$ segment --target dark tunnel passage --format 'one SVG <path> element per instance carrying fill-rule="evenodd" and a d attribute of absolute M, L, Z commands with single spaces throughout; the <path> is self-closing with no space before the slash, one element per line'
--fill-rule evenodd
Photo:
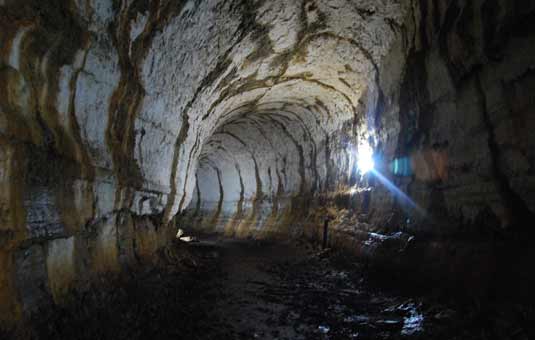
<path fill-rule="evenodd" d="M 535 339 L 534 249 L 535 182 L 535 0 L 479 0 L 0 0 L 0 338 L 33 339 Z"/>
<path fill-rule="evenodd" d="M 278 215 L 287 208 L 292 197 L 310 197 L 323 190 L 326 184 L 326 157 L 328 134 L 321 126 L 321 114 L 299 105 L 286 102 L 269 102 L 265 104 L 259 103 L 254 107 L 255 111 L 251 113 L 246 112 L 227 122 L 214 132 L 202 151 L 197 176 L 197 188 L 191 204 L 197 214 L 210 216 L 210 212 L 216 212 L 204 227 L 208 229 L 224 230 L 227 234 L 242 237 L 256 237 L 266 233 L 275 232 L 280 228 L 277 222 Z"/>

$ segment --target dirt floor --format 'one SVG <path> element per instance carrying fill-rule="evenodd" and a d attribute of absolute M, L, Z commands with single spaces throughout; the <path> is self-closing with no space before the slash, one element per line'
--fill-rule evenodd
<path fill-rule="evenodd" d="M 306 339 L 530 339 L 530 330 L 519 323 L 500 317 L 501 313 L 515 313 L 510 311 L 483 311 L 474 306 L 463 310 L 445 302 L 438 302 L 426 297 L 409 297 L 396 288 L 397 282 L 386 283 L 391 289 L 380 289 L 368 282 L 365 266 L 341 254 L 288 244 L 220 239 L 208 239 L 198 243 L 176 244 L 161 255 L 161 262 L 118 278 L 103 278 L 101 283 L 81 293 L 74 293 L 72 301 L 65 306 L 40 311 L 34 315 L 25 331 L 31 338 L 39 339 Z M 524 324 L 533 325 L 532 320 L 524 320 Z"/>
<path fill-rule="evenodd" d="M 225 241 L 216 243 L 219 247 L 222 259 L 221 264 L 224 274 L 220 287 L 221 297 L 214 306 L 214 313 L 222 320 L 231 325 L 236 334 L 234 338 L 245 339 L 391 339 L 412 337 L 416 338 L 424 333 L 424 316 L 419 310 L 419 303 L 408 298 L 392 297 L 365 289 L 363 285 L 364 280 L 358 267 L 351 268 L 349 263 L 337 259 L 328 252 L 309 251 L 283 244 L 262 244 L 239 241 Z"/>

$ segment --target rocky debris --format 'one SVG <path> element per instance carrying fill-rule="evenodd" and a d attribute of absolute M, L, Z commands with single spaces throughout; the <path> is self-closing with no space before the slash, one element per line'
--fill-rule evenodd
<path fill-rule="evenodd" d="M 193 242 L 199 242 L 199 241 L 196 237 L 192 236 L 184 236 L 179 238 L 180 241 L 188 243 Z"/>
<path fill-rule="evenodd" d="M 180 241 L 188 243 L 193 242 L 199 242 L 198 238 L 194 236 L 184 236 L 184 232 L 182 229 L 178 229 L 176 236 L 176 240 L 177 239 Z"/>

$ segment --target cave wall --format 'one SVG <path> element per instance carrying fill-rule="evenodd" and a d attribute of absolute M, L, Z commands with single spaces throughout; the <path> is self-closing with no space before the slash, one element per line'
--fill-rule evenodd
<path fill-rule="evenodd" d="M 497 230 L 529 229 L 528 221 L 535 211 L 533 191 L 533 150 L 534 104 L 530 91 L 533 87 L 532 71 L 535 60 L 533 50 L 534 34 L 532 21 L 535 7 L 533 1 L 427 1 L 420 4 L 421 21 L 418 40 L 410 53 L 399 99 L 401 132 L 397 153 L 401 155 L 413 153 L 415 178 L 406 186 L 412 197 L 429 213 L 428 220 L 442 232 L 493 232 Z"/>
<path fill-rule="evenodd" d="M 414 204 L 407 203 L 406 199 L 385 190 L 385 184 L 371 178 L 358 185 L 370 191 L 340 194 L 324 203 L 325 209 L 319 209 L 311 213 L 304 224 L 304 234 L 316 240 L 321 240 L 324 216 L 332 215 L 330 241 L 331 246 L 345 249 L 367 260 L 380 274 L 382 280 L 409 283 L 420 290 L 437 291 L 444 290 L 478 299 L 505 294 L 527 297 L 535 280 L 528 268 L 533 254 L 530 243 L 534 234 L 530 224 L 534 217 L 533 158 L 535 103 L 533 99 L 533 67 L 535 61 L 533 20 L 535 13 L 534 1 L 420 1 L 413 6 L 412 17 L 403 28 L 401 43 L 394 45 L 380 72 L 380 85 L 385 97 L 379 109 L 376 152 L 381 158 L 379 171 L 412 199 Z"/>
<path fill-rule="evenodd" d="M 533 61 L 532 2 L 467 1 L 417 1 L 411 3 L 407 15 L 398 26 L 393 25 L 389 51 L 378 59 L 378 71 L 355 107 L 356 117 L 340 125 L 336 131 L 312 146 L 317 158 L 303 151 L 308 190 L 279 190 L 277 176 L 267 174 L 270 166 L 260 166 L 259 182 L 266 186 L 259 204 L 252 172 L 235 170 L 236 156 L 267 155 L 267 164 L 273 165 L 285 157 L 279 153 L 284 147 L 272 145 L 276 152 L 256 149 L 255 141 L 264 149 L 270 142 L 252 131 L 251 142 L 236 141 L 232 136 L 246 129 L 255 130 L 254 114 L 228 125 L 228 136 L 214 136 L 205 151 L 207 161 L 199 188 L 200 202 L 195 198 L 190 207 L 194 221 L 185 220 L 184 225 L 203 225 L 205 229 L 234 233 L 231 226 L 244 226 L 241 221 L 253 219 L 253 233 L 245 232 L 243 236 L 261 236 L 275 224 L 284 235 L 288 232 L 320 239 L 325 218 L 332 218 L 330 225 L 337 235 L 332 237 L 353 250 L 369 239 L 369 232 L 388 233 L 403 232 L 432 239 L 479 238 L 486 240 L 530 231 L 529 222 L 534 212 L 532 136 L 534 105 L 531 97 Z M 377 170 L 412 200 L 392 191 L 374 175 L 359 176 L 355 168 L 356 145 L 366 138 L 375 149 Z M 241 197 L 239 189 L 249 187 Z M 290 175 L 296 182 L 302 177 Z M 283 135 L 272 140 L 284 141 Z M 283 144 L 293 146 L 290 140 Z"/>
<path fill-rule="evenodd" d="M 417 287 L 444 288 L 479 296 L 502 290 L 511 282 L 524 282 L 518 290 L 526 292 L 535 280 L 521 268 L 529 266 L 529 245 L 514 243 L 531 239 L 535 197 L 533 193 L 533 156 L 534 102 L 532 96 L 534 58 L 534 1 L 429 1 L 410 1 L 407 16 L 392 26 L 388 52 L 377 59 L 378 72 L 368 78 L 368 85 L 354 108 L 356 115 L 312 147 L 302 144 L 307 182 L 305 191 L 283 190 L 288 183 L 277 178 L 277 169 L 282 172 L 285 153 L 294 155 L 293 168 L 300 166 L 290 140 L 264 125 L 284 146 L 271 142 L 274 152 L 265 149 L 271 141 L 256 134 L 248 138 L 243 130 L 256 130 L 257 114 L 241 118 L 220 129 L 204 150 L 198 175 L 201 180 L 188 214 L 178 224 L 244 237 L 287 236 L 305 237 L 318 241 L 322 240 L 324 220 L 329 217 L 330 245 L 365 258 L 391 276 L 388 280 L 412 281 Z M 377 171 L 404 194 L 396 193 L 375 175 L 360 176 L 355 169 L 355 149 L 362 140 L 367 140 L 375 149 Z M 251 155 L 267 155 L 256 182 L 251 171 L 242 171 L 235 164 L 255 169 Z M 299 171 L 288 172 L 296 188 L 300 180 Z M 307 150 L 316 149 L 317 159 L 308 156 Z M 245 136 L 241 142 L 232 136 Z M 291 127 L 290 134 L 299 129 Z"/>
<path fill-rule="evenodd" d="M 151 259 L 156 251 L 172 238 L 176 226 L 220 232 L 239 237 L 304 236 L 319 240 L 324 219 L 331 217 L 331 245 L 384 259 L 399 258 L 399 247 L 405 249 L 410 237 L 372 236 L 402 231 L 409 235 L 451 237 L 474 232 L 484 235 L 530 227 L 520 222 L 533 216 L 533 97 L 533 1 L 477 0 L 423 1 L 281 1 L 77 0 L 65 1 L 0 0 L 0 321 L 9 323 L 47 303 L 60 302 L 70 289 L 82 287 L 95 278 Z M 481 248 L 423 239 L 411 255 L 441 259 L 444 268 L 452 248 L 476 266 L 489 257 L 474 256 Z M 362 176 L 355 171 L 356 156 L 361 143 L 369 143 L 375 149 L 377 170 L 416 202 L 411 206 L 372 175 Z M 404 172 L 391 167 L 398 162 L 405 165 Z"/>
<path fill-rule="evenodd" d="M 73 288 L 80 289 L 101 275 L 110 275 L 143 261 L 150 261 L 157 249 L 170 240 L 175 231 L 174 215 L 187 207 L 203 181 L 195 181 L 206 170 L 198 164 L 210 164 L 210 145 L 227 137 L 240 123 L 263 126 L 273 145 L 277 144 L 285 158 L 259 156 L 256 162 L 245 155 L 274 153 L 248 126 L 242 140 L 256 140 L 245 148 L 225 139 L 242 163 L 244 208 L 253 209 L 242 229 L 264 224 L 256 222 L 297 216 L 294 211 L 283 214 L 273 213 L 272 207 L 287 204 L 306 208 L 309 197 L 326 188 L 334 165 L 328 155 L 334 134 L 358 116 L 361 97 L 371 102 L 377 101 L 376 69 L 395 37 L 391 28 L 403 21 L 407 6 L 394 1 L 325 2 L 319 1 L 146 1 L 78 0 L 66 1 L 0 0 L 0 194 L 1 219 L 0 226 L 0 308 L 1 322 L 8 324 L 51 302 L 59 303 Z M 227 187 L 237 181 L 229 173 L 237 168 L 231 164 L 218 174 Z M 239 202 L 241 190 L 228 197 Z"/>
<path fill-rule="evenodd" d="M 263 57 L 263 63 L 272 65 L 282 59 L 284 63 L 278 74 L 255 75 L 255 79 L 232 81 L 227 88 L 239 91 L 239 95 L 225 93 L 227 98 L 235 97 L 233 106 L 222 108 L 227 112 L 201 150 L 197 183 L 192 201 L 178 223 L 185 228 L 201 229 L 208 232 L 216 231 L 238 237 L 300 236 L 313 216 L 308 216 L 333 198 L 353 192 L 363 180 L 356 172 L 355 165 L 359 146 L 370 143 L 375 147 L 381 142 L 377 127 L 385 90 L 380 88 L 380 70 L 395 48 L 399 54 L 401 66 L 405 58 L 400 42 L 404 25 L 411 7 L 411 2 L 384 1 L 380 3 L 365 1 L 306 1 L 300 6 L 264 2 L 257 12 L 257 21 L 277 22 L 277 25 L 263 24 L 265 32 L 260 32 L 259 42 L 270 47 Z M 393 202 L 386 190 L 374 196 L 377 210 L 386 211 L 391 209 Z M 389 70 L 389 91 L 393 91 L 402 72 L 402 66 Z M 389 125 L 393 136 L 399 131 Z M 298 35 L 291 36 L 297 24 Z"/>
<path fill-rule="evenodd" d="M 61 302 L 73 288 L 80 289 L 102 275 L 112 275 L 131 265 L 152 260 L 157 249 L 168 242 L 173 232 L 172 228 L 162 226 L 162 217 L 171 189 L 169 174 L 174 146 L 158 160 L 164 164 L 145 170 L 135 159 L 144 155 L 141 147 L 144 130 L 141 125 L 149 124 L 158 132 L 162 123 L 143 119 L 141 109 L 147 95 L 138 72 L 152 42 L 153 36 L 165 26 L 169 18 L 179 15 L 185 4 L 173 3 L 122 3 L 107 1 L 83 2 L 8 2 L 1 2 L 0 15 L 2 54 L 0 96 L 2 196 L 1 230 L 0 319 L 7 324 L 33 312 L 43 305 Z M 174 130 L 171 134 L 151 135 L 144 139 L 148 148 L 158 146 L 161 138 L 175 141 L 177 134 Z"/>

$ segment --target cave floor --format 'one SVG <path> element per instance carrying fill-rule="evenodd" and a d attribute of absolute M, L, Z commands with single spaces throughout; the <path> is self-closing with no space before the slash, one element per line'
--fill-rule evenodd
<path fill-rule="evenodd" d="M 283 243 L 272 243 L 211 238 L 197 243 L 177 243 L 165 254 L 159 266 L 150 266 L 129 276 L 109 280 L 103 279 L 100 287 L 95 287 L 77 296 L 69 305 L 36 314 L 31 322 L 36 339 L 292 339 L 527 339 L 526 334 L 514 324 L 500 324 L 500 319 L 481 318 L 481 312 L 474 309 L 463 311 L 430 299 L 402 294 L 400 288 L 381 289 L 367 280 L 366 266 L 337 253 Z M 387 286 L 396 287 L 397 282 L 390 282 Z"/>
<path fill-rule="evenodd" d="M 376 339 L 421 338 L 424 334 L 424 314 L 418 309 L 422 305 L 415 300 L 405 297 L 388 295 L 366 289 L 360 266 L 346 262 L 327 252 L 308 250 L 286 244 L 280 244 L 224 240 L 213 243 L 213 249 L 217 249 L 221 257 L 221 280 L 216 287 L 219 297 L 214 303 L 212 312 L 218 319 L 231 326 L 235 338 L 244 339 Z M 198 247 L 207 247 L 201 243 Z"/>

